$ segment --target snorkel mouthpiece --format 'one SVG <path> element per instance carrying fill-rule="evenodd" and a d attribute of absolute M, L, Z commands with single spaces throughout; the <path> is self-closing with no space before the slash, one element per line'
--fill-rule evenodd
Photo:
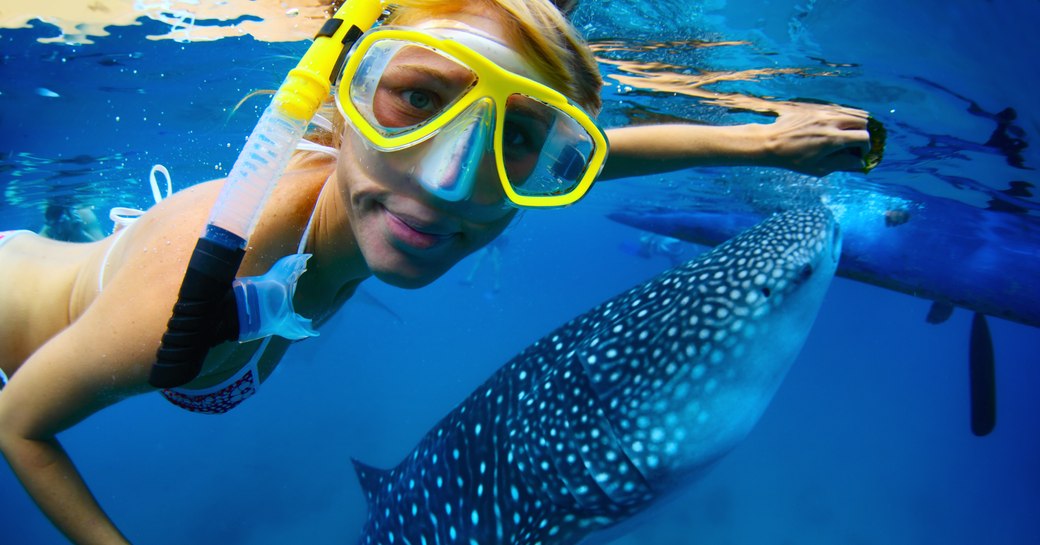
<path fill-rule="evenodd" d="M 417 176 L 423 187 L 437 197 L 447 201 L 457 202 L 471 197 L 477 175 L 485 153 L 490 151 L 490 139 L 493 129 L 494 106 L 490 100 L 485 99 L 475 103 L 439 132 L 427 144 L 430 148 L 420 162 Z"/>
<path fill-rule="evenodd" d="M 174 307 L 149 377 L 149 384 L 159 388 L 177 387 L 192 381 L 199 373 L 210 347 L 225 341 L 236 340 L 235 335 L 213 334 L 213 324 L 233 321 L 220 316 L 231 293 L 231 285 L 244 256 L 246 245 L 265 202 L 279 179 L 314 114 L 324 101 L 353 42 L 376 22 L 383 10 L 381 0 L 347 0 L 332 18 L 326 22 L 297 66 L 289 74 L 272 99 L 231 170 L 192 255 Z"/>
<path fill-rule="evenodd" d="M 281 258 L 265 275 L 240 278 L 234 281 L 233 286 L 238 309 L 239 341 L 243 342 L 260 339 L 268 336 L 277 335 L 290 340 L 297 340 L 318 335 L 317 331 L 313 330 L 311 320 L 295 313 L 292 301 L 298 279 L 306 269 L 306 263 L 312 254 L 295 254 Z"/>

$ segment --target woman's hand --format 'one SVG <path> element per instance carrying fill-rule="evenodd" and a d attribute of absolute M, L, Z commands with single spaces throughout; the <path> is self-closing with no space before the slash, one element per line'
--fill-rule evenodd
<path fill-rule="evenodd" d="M 869 135 L 867 129 L 868 113 L 861 110 L 837 106 L 803 103 L 785 102 L 776 104 L 778 117 L 772 124 L 761 126 L 765 134 L 763 163 L 810 175 L 821 176 L 837 171 L 861 172 L 864 167 L 863 159 L 870 150 Z"/>

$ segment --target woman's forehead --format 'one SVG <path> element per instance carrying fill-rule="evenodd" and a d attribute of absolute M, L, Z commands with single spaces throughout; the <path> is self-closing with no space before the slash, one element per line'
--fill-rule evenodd
<path fill-rule="evenodd" d="M 438 13 L 413 13 L 403 21 L 399 22 L 395 21 L 390 24 L 400 24 L 416 27 L 425 27 L 431 24 L 440 26 L 447 25 L 456 25 L 469 29 L 475 30 L 501 42 L 508 43 L 509 28 L 500 13 L 486 9 L 482 9 L 477 5 L 470 4 L 458 10 L 445 11 Z"/>
<path fill-rule="evenodd" d="M 496 20 L 488 17 L 462 13 L 456 18 L 441 18 L 431 19 L 409 26 L 430 32 L 440 37 L 454 40 L 472 49 L 508 71 L 545 83 L 544 79 L 523 56 L 507 43 L 503 25 Z"/>

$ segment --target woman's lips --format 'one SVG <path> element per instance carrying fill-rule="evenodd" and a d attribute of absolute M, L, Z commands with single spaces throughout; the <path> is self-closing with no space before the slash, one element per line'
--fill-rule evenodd
<path fill-rule="evenodd" d="M 384 207 L 383 210 L 389 232 L 392 236 L 410 246 L 421 250 L 429 249 L 446 242 L 454 237 L 455 233 L 438 233 L 416 225 L 416 221 L 405 219 L 395 214 Z"/>

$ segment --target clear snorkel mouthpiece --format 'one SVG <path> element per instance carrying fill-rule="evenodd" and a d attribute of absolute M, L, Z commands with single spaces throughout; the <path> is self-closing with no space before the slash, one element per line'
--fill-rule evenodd
<path fill-rule="evenodd" d="M 492 153 L 490 142 L 494 128 L 494 105 L 490 99 L 482 99 L 474 103 L 423 145 L 429 147 L 419 164 L 416 175 L 422 186 L 435 196 L 446 201 L 457 202 L 471 197 L 485 153 Z"/>
<path fill-rule="evenodd" d="M 291 341 L 319 335 L 313 328 L 311 320 L 296 313 L 292 302 L 298 280 L 306 269 L 306 263 L 312 254 L 295 254 L 281 258 L 265 275 L 238 278 L 233 283 L 238 312 L 239 332 L 239 343 L 259 339 L 276 334 Z"/>

